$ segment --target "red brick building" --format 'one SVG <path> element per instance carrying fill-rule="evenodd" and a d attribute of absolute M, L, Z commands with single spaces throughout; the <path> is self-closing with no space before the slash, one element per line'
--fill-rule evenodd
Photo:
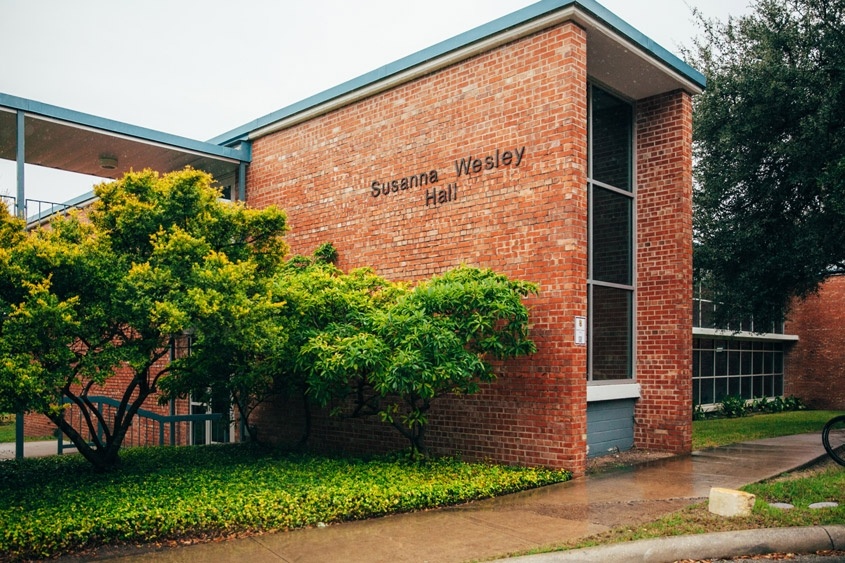
<path fill-rule="evenodd" d="M 838 275 L 830 278 L 821 286 L 818 293 L 795 303 L 786 324 L 786 331 L 800 336 L 785 357 L 785 394 L 798 396 L 811 408 L 845 410 L 845 276 Z"/>
<path fill-rule="evenodd" d="M 538 354 L 501 365 L 499 380 L 478 395 L 441 404 L 431 418 L 429 444 L 435 452 L 583 470 L 587 455 L 634 445 L 680 452 L 690 450 L 691 424 L 691 96 L 702 89 L 704 78 L 592 1 L 554 1 L 535 5 L 214 139 L 223 146 L 249 141 L 253 152 L 245 183 L 246 201 L 252 206 L 278 205 L 287 210 L 292 228 L 288 240 L 295 252 L 308 253 L 327 240 L 338 248 L 341 268 L 370 265 L 390 279 L 419 280 L 466 262 L 539 283 L 540 295 L 528 301 Z M 366 421 L 356 425 L 321 417 L 312 434 L 313 445 L 330 448 L 399 446 L 390 430 Z M 293 405 L 276 405 L 259 418 L 263 434 L 284 441 L 297 435 Z"/>
<path fill-rule="evenodd" d="M 592 0 L 544 0 L 219 136 L 208 145 L 115 127 L 110 143 L 123 143 L 137 132 L 208 169 L 250 206 L 278 205 L 287 211 L 292 229 L 287 240 L 295 253 L 309 253 L 324 241 L 334 243 L 343 269 L 369 265 L 391 280 L 420 280 L 466 262 L 540 284 L 540 295 L 528 299 L 537 354 L 498 365 L 499 379 L 477 395 L 441 403 L 431 415 L 427 443 L 434 452 L 509 463 L 542 464 L 583 472 L 587 456 L 635 446 L 686 453 L 691 445 L 692 256 L 691 97 L 704 88 L 704 77 Z M 319 448 L 383 450 L 404 445 L 392 431 L 371 420 L 355 424 L 319 415 L 312 431 L 312 445 Z M 262 437 L 283 443 L 299 437 L 296 405 L 269 405 L 257 419 Z M 133 163 L 164 171 L 184 162 L 167 153 L 158 161 Z M 13 99 L 20 124 L 33 113 L 32 106 Z M 130 165 L 126 150 L 113 172 Z M 70 119 L 87 126 L 86 116 L 72 115 Z"/>

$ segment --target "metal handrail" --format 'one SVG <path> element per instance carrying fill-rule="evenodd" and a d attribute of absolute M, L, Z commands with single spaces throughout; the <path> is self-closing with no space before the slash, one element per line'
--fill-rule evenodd
<path fill-rule="evenodd" d="M 195 422 L 216 421 L 223 417 L 221 413 L 192 414 L 178 415 L 165 415 L 144 409 L 138 409 L 136 416 L 140 418 L 146 418 L 158 424 L 159 441 L 159 445 L 165 445 L 165 431 L 166 425 L 170 424 L 170 445 L 176 445 L 176 429 L 175 425 L 180 422 Z M 121 402 L 111 397 L 103 396 L 90 396 L 86 399 L 97 405 L 99 412 L 102 413 L 103 405 L 107 405 L 116 408 L 120 408 Z M 58 438 L 58 453 L 62 455 L 64 447 L 63 434 L 60 432 Z M 71 400 L 65 397 L 62 402 L 68 404 L 74 404 Z M 102 427 L 98 427 L 98 434 L 102 437 Z"/>

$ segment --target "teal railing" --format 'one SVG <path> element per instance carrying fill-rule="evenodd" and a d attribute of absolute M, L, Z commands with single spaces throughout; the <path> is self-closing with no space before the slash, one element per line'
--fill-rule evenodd
<path fill-rule="evenodd" d="M 176 445 L 180 435 L 184 437 L 187 445 L 190 437 L 187 429 L 181 429 L 178 425 L 183 424 L 220 420 L 222 413 L 172 415 L 165 415 L 144 409 L 139 409 L 124 440 L 124 446 L 155 445 L 156 432 L 158 445 L 165 445 L 166 441 L 171 445 Z M 120 407 L 120 401 L 110 397 L 102 396 L 91 396 L 87 399 L 96 405 L 99 413 L 107 420 L 112 418 L 111 414 Z M 58 440 L 58 454 L 63 453 L 64 445 L 63 435 L 60 433 Z M 103 437 L 103 427 L 98 424 L 98 439 Z M 77 414 L 79 422 L 83 422 L 81 414 Z M 64 397 L 63 403 L 73 403 Z M 166 439 L 169 434 L 169 440 Z"/>

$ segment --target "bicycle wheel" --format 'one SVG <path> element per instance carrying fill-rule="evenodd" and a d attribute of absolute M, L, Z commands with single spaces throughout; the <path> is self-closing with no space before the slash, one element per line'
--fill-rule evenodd
<path fill-rule="evenodd" d="M 841 465 L 845 466 L 845 415 L 840 415 L 829 420 L 823 428 L 822 437 L 823 444 L 825 449 L 832 459 Z"/>

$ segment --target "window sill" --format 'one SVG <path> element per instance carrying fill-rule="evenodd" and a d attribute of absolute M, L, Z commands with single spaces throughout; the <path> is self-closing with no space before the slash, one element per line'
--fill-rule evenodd
<path fill-rule="evenodd" d="M 593 402 L 626 399 L 636 399 L 640 398 L 640 384 L 636 383 L 619 383 L 615 384 L 610 384 L 592 385 L 588 384 L 587 389 L 587 402 Z"/>

